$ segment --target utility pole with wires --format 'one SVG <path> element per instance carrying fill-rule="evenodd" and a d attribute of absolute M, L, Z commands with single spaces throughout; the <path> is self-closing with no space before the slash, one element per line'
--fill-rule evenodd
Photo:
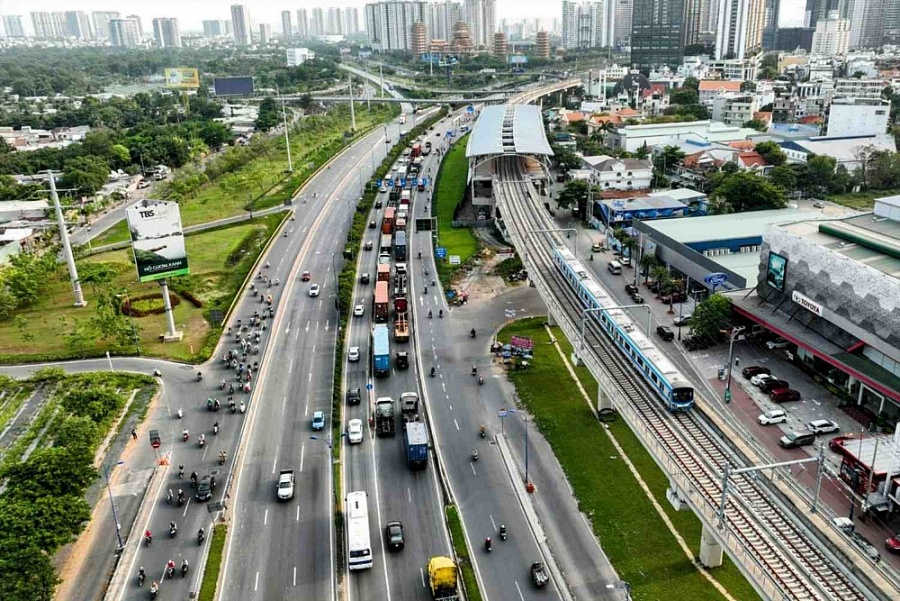
<path fill-rule="evenodd" d="M 348 72 L 349 94 L 350 101 L 351 123 L 351 131 L 355 132 L 356 128 L 355 113 L 353 100 L 352 81 L 352 77 Z"/>
<path fill-rule="evenodd" d="M 280 98 L 282 107 L 283 123 L 285 138 L 287 158 L 288 167 L 287 171 L 292 174 L 293 172 L 291 153 L 289 138 L 288 125 L 286 117 L 286 111 L 284 97 L 280 93 L 278 86 L 276 84 L 276 92 Z"/>
<path fill-rule="evenodd" d="M 51 198 L 53 202 L 58 224 L 60 236 L 63 246 L 63 253 L 67 263 L 69 272 L 70 280 L 74 295 L 74 306 L 79 307 L 83 307 L 87 305 L 83 293 L 80 282 L 74 257 L 57 191 L 55 181 L 55 174 L 50 170 L 47 171 L 50 187 Z"/>

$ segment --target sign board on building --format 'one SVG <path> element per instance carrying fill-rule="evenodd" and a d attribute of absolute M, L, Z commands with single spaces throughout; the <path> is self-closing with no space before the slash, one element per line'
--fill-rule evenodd
<path fill-rule="evenodd" d="M 728 279 L 727 274 L 721 273 L 711 273 L 704 277 L 704 281 L 707 285 L 715 287 L 722 286 Z"/>
<path fill-rule="evenodd" d="M 803 294 L 795 290 L 792 293 L 792 300 L 805 309 L 820 317 L 823 315 L 823 308 L 821 304 L 817 303 Z"/>
<path fill-rule="evenodd" d="M 788 258 L 770 251 L 769 255 L 766 273 L 766 284 L 772 288 L 780 292 L 784 291 L 786 268 L 788 262 Z"/>
<path fill-rule="evenodd" d="M 435 254 L 437 258 L 443 259 L 446 258 L 447 254 L 446 247 L 437 247 L 435 250 Z"/>
<path fill-rule="evenodd" d="M 125 210 L 131 236 L 133 252 L 140 282 L 146 282 L 171 277 L 189 274 L 181 217 L 178 203 L 146 200 Z"/>
<path fill-rule="evenodd" d="M 525 55 L 509 55 L 509 64 L 514 65 L 520 65 L 528 63 L 528 57 Z"/>
<path fill-rule="evenodd" d="M 194 68 L 168 68 L 164 69 L 165 81 L 166 88 L 177 89 L 184 89 L 199 88 L 199 74 L 198 69 Z"/>

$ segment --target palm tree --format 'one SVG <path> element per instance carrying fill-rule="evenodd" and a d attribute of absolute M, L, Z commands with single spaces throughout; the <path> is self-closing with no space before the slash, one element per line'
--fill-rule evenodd
<path fill-rule="evenodd" d="M 669 278 L 668 270 L 663 265 L 658 265 L 652 268 L 650 273 L 651 277 L 657 284 L 656 298 L 660 298 L 665 285 L 668 285 L 667 281 Z"/>
<path fill-rule="evenodd" d="M 655 255 L 646 253 L 641 258 L 639 264 L 641 272 L 645 279 L 644 284 L 646 285 L 652 269 L 659 265 Z"/>
<path fill-rule="evenodd" d="M 729 214 L 734 212 L 733 206 L 729 203 L 727 199 L 720 195 L 716 195 L 709 200 L 708 206 L 709 214 L 716 215 Z"/>
<path fill-rule="evenodd" d="M 675 294 L 683 292 L 685 288 L 685 281 L 682 279 L 670 279 L 669 284 L 669 293 L 670 297 L 668 314 L 674 314 L 674 309 L 673 307 Z"/>
<path fill-rule="evenodd" d="M 638 241 L 634 238 L 630 236 L 626 236 L 621 242 L 623 250 L 623 255 L 633 258 L 634 252 L 638 245 Z"/>

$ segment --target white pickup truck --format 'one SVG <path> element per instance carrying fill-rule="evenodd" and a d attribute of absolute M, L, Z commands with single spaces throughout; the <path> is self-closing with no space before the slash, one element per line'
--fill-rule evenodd
<path fill-rule="evenodd" d="M 289 500 L 293 498 L 294 494 L 294 470 L 291 469 L 287 470 L 280 470 L 277 488 L 277 494 L 278 500 Z"/>

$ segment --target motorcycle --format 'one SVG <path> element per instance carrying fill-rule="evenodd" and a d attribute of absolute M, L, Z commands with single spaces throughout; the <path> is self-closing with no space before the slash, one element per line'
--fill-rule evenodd
<path fill-rule="evenodd" d="M 186 501 L 186 497 L 183 491 L 179 490 L 177 499 L 178 507 L 182 507 Z"/>
<path fill-rule="evenodd" d="M 143 568 L 140 568 L 137 578 L 139 588 L 140 587 L 142 587 L 146 577 L 145 572 Z"/>
<path fill-rule="evenodd" d="M 505 525 L 501 525 L 499 529 L 499 535 L 501 539 L 501 540 L 505 541 L 507 538 L 507 529 Z"/>
<path fill-rule="evenodd" d="M 227 454 L 223 451 L 222 451 L 219 456 L 219 463 L 220 465 L 224 465 L 227 459 Z"/>
<path fill-rule="evenodd" d="M 198 440 L 198 444 L 199 448 L 203 448 L 205 444 L 205 436 L 202 434 L 201 434 Z"/>
<path fill-rule="evenodd" d="M 439 318 L 442 318 L 443 316 L 443 310 L 441 310 L 443 309 L 439 310 Z"/>
<path fill-rule="evenodd" d="M 473 449 L 471 456 L 472 461 L 477 461 L 479 458 L 479 452 L 477 449 Z"/>
<path fill-rule="evenodd" d="M 197 376 L 196 378 L 198 382 L 202 381 L 203 377 L 202 372 L 197 372 Z"/>
<path fill-rule="evenodd" d="M 219 427 L 218 422 L 216 422 L 213 427 L 213 431 L 214 435 L 217 435 L 219 430 Z"/>
<path fill-rule="evenodd" d="M 198 544 L 202 544 L 205 538 L 205 534 L 202 528 L 198 531 L 197 538 Z"/>
<path fill-rule="evenodd" d="M 151 586 L 149 590 L 151 599 L 155 599 L 157 596 L 159 588 L 157 583 L 155 582 L 151 584 Z"/>
<path fill-rule="evenodd" d="M 479 375 L 478 380 L 479 385 L 483 385 L 484 381 L 484 380 L 483 376 Z"/>
<path fill-rule="evenodd" d="M 170 523 L 169 534 L 170 532 L 170 537 L 172 538 L 176 537 L 177 533 L 177 527 L 174 523 Z"/>
<path fill-rule="evenodd" d="M 428 318 L 431 319 L 433 315 L 431 309 L 429 309 L 428 314 Z"/>
<path fill-rule="evenodd" d="M 223 378 L 220 382 L 219 386 L 220 390 L 225 390 L 226 386 L 226 382 Z"/>
<path fill-rule="evenodd" d="M 171 579 L 174 578 L 175 573 L 175 569 L 174 565 L 169 565 L 166 570 L 166 574 L 167 578 Z"/>
<path fill-rule="evenodd" d="M 178 472 L 178 476 L 179 480 L 184 478 L 184 467 L 183 465 L 179 465 Z"/>
<path fill-rule="evenodd" d="M 186 559 L 182 561 L 181 568 L 182 578 L 186 577 L 189 569 L 189 565 Z"/>
<path fill-rule="evenodd" d="M 231 401 L 229 406 L 230 406 L 231 413 L 233 414 L 236 412 L 237 406 L 236 408 L 236 403 L 233 401 Z"/>
<path fill-rule="evenodd" d="M 153 376 L 156 377 L 161 377 L 162 375 L 161 371 L 158 369 L 154 369 L 153 372 Z"/>
<path fill-rule="evenodd" d="M 485 540 L 484 545 L 485 551 L 489 553 L 492 551 L 492 542 L 489 536 Z"/>
<path fill-rule="evenodd" d="M 480 433 L 480 437 L 484 438 L 486 435 L 486 429 L 484 425 L 481 425 L 479 433 Z"/>
<path fill-rule="evenodd" d="M 245 402 L 243 401 L 241 401 L 240 406 L 240 411 L 243 415 L 245 413 L 246 407 Z"/>
<path fill-rule="evenodd" d="M 183 429 L 183 441 L 186 442 L 189 440 L 189 432 L 186 428 L 184 431 Z"/>
<path fill-rule="evenodd" d="M 198 479 L 196 472 L 192 472 L 191 477 L 190 475 L 191 486 L 192 488 L 196 487 Z"/>
<path fill-rule="evenodd" d="M 149 533 L 145 533 L 144 542 L 145 547 L 147 547 L 151 546 L 152 542 L 152 535 Z"/>
<path fill-rule="evenodd" d="M 473 328 L 470 332 L 470 337 L 474 339 L 475 337 L 476 339 L 476 330 Z"/>
<path fill-rule="evenodd" d="M 172 490 L 170 488 L 167 493 L 167 504 L 172 504 L 173 496 Z"/>
<path fill-rule="evenodd" d="M 182 419 L 184 415 L 184 413 L 183 408 L 179 407 L 177 411 L 177 415 L 179 419 Z"/>
<path fill-rule="evenodd" d="M 431 377 L 435 377 L 435 369 L 433 366 L 430 371 L 430 375 Z"/>

